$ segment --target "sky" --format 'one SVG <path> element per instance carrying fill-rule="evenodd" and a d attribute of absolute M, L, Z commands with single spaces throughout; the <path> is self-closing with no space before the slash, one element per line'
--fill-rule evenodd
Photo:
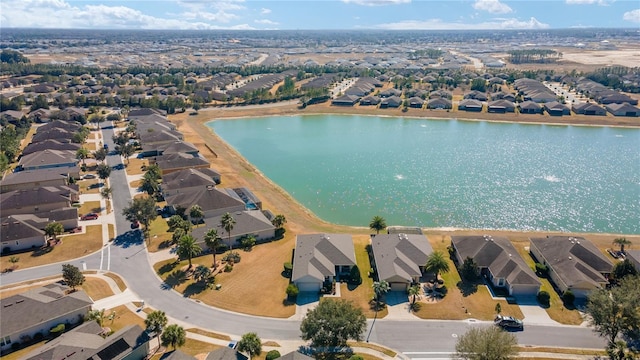
<path fill-rule="evenodd" d="M 358 30 L 371 29 L 396 30 L 546 29 L 569 28 L 634 28 L 640 30 L 640 0 L 438 0 L 205 0 L 132 0 L 128 1 L 110 0 L 0 0 L 0 27 L 29 28 L 131 29 L 192 29 L 281 30 L 321 30 L 325 29 Z"/>

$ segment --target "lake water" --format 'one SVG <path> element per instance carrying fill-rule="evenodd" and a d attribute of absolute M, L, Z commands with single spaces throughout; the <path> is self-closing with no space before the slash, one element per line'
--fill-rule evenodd
<path fill-rule="evenodd" d="M 385 217 L 387 224 L 442 228 L 498 229 L 639 234 L 640 230 L 640 129 L 538 125 L 346 115 L 314 115 L 307 116 L 268 117 L 210 122 L 209 126 L 263 173 L 321 218 L 333 223 L 366 227 L 374 215 Z"/>

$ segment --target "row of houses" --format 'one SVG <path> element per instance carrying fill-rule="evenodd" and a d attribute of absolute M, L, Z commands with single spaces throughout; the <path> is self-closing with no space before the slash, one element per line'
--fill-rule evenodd
<path fill-rule="evenodd" d="M 530 238 L 530 252 L 534 259 L 549 268 L 549 276 L 561 294 L 569 289 L 577 299 L 584 300 L 592 290 L 606 286 L 614 265 L 593 244 L 584 238 L 568 236 Z M 507 237 L 479 236 L 452 236 L 451 243 L 457 266 L 461 266 L 467 258 L 473 259 L 483 277 L 494 287 L 505 289 L 509 296 L 522 298 L 535 297 L 540 290 L 541 282 Z M 297 236 L 293 259 L 292 280 L 301 291 L 318 291 L 332 282 L 348 276 L 356 261 L 353 243 L 350 234 L 304 234 Z M 425 274 L 424 266 L 433 250 L 424 234 L 392 232 L 387 234 L 372 235 L 370 260 L 377 279 L 387 281 L 393 291 L 405 291 L 413 284 L 419 283 Z M 635 263 L 640 268 L 637 258 Z"/>
<path fill-rule="evenodd" d="M 630 105 L 638 105 L 638 100 L 632 98 L 627 95 L 608 88 L 605 86 L 592 80 L 583 77 L 572 82 L 576 90 L 593 99 L 600 104 L 604 105 L 615 104 L 621 104 L 626 103 Z"/>

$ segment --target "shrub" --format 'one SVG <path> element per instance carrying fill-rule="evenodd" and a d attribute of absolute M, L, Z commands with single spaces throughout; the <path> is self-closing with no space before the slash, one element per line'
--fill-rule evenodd
<path fill-rule="evenodd" d="M 14 351 L 21 349 L 21 343 L 17 342 L 13 342 L 11 346 L 11 349 Z"/>
<path fill-rule="evenodd" d="M 293 266 L 292 263 L 288 262 L 285 262 L 283 266 L 284 268 L 284 272 L 287 277 L 290 277 L 292 273 Z"/>
<path fill-rule="evenodd" d="M 53 336 L 57 336 L 64 332 L 64 331 L 66 327 L 64 323 L 61 323 L 56 326 L 51 328 L 50 331 L 50 332 Z"/>
<path fill-rule="evenodd" d="M 273 360 L 278 358 L 282 356 L 281 355 L 278 350 L 270 350 L 266 355 L 266 360 Z"/>
<path fill-rule="evenodd" d="M 240 244 L 243 249 L 247 251 L 251 250 L 252 248 L 256 243 L 256 238 L 253 236 L 245 236 L 240 240 Z"/>
<path fill-rule="evenodd" d="M 38 333 L 34 334 L 33 339 L 35 342 L 39 342 L 39 341 L 43 340 L 44 337 L 42 333 L 40 332 L 36 332 Z"/>
<path fill-rule="evenodd" d="M 5 255 L 10 253 L 11 252 L 11 248 L 8 246 L 4 246 L 6 247 L 2 248 L 2 254 Z"/>
<path fill-rule="evenodd" d="M 575 296 L 571 290 L 566 290 L 562 295 L 562 299 L 565 305 L 568 306 L 574 306 Z"/>
<path fill-rule="evenodd" d="M 234 251 L 231 251 L 223 257 L 223 260 L 232 263 L 239 263 L 241 259 L 241 257 L 239 253 Z"/>
<path fill-rule="evenodd" d="M 357 265 L 356 265 L 352 267 L 350 271 L 350 283 L 358 285 L 362 283 L 362 280 L 361 275 L 359 269 Z"/>
<path fill-rule="evenodd" d="M 229 263 L 227 263 L 224 268 L 225 272 L 231 272 L 233 269 L 233 265 Z"/>
<path fill-rule="evenodd" d="M 293 298 L 297 296 L 299 292 L 299 290 L 297 286 L 295 284 L 291 283 L 292 284 L 289 284 L 286 290 L 286 294 L 290 297 Z"/>
<path fill-rule="evenodd" d="M 544 306 L 549 306 L 550 302 L 550 294 L 546 291 L 542 290 L 544 291 L 540 291 L 537 295 L 537 299 L 540 304 Z"/>
<path fill-rule="evenodd" d="M 364 358 L 360 355 L 354 354 L 356 355 L 352 355 L 349 359 L 350 360 L 364 360 Z"/>
<path fill-rule="evenodd" d="M 539 263 L 536 263 L 535 265 L 535 269 L 536 273 L 540 276 L 545 276 L 545 278 L 548 274 L 548 267 L 543 264 Z"/>

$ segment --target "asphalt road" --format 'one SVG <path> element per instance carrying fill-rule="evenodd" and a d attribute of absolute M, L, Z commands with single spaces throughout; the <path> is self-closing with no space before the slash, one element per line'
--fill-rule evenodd
<path fill-rule="evenodd" d="M 115 213 L 117 238 L 110 245 L 110 270 L 122 276 L 131 290 L 143 298 L 146 304 L 154 308 L 161 309 L 169 316 L 202 328 L 229 334 L 239 335 L 249 332 L 257 332 L 262 339 L 287 340 L 300 339 L 299 321 L 251 316 L 235 313 L 206 306 L 184 297 L 164 286 L 151 267 L 141 234 L 138 230 L 130 231 L 130 224 L 122 214 L 122 209 L 128 206 L 131 200 L 125 171 L 113 169 L 110 178 L 110 185 L 113 190 L 112 199 Z M 461 321 L 395 320 L 380 319 L 375 321 L 369 340 L 403 352 L 415 352 L 415 357 L 425 358 L 428 354 L 447 353 L 453 351 L 457 336 L 464 333 L 471 326 L 489 326 L 488 322 Z M 568 326 L 526 326 L 524 331 L 515 333 L 521 345 L 568 347 L 602 349 L 606 343 L 588 328 Z M 0 278 L 0 282 L 4 285 L 60 274 L 61 268 L 60 263 L 3 274 Z M 101 259 L 107 252 L 103 250 L 83 258 L 67 262 L 83 269 L 100 269 Z M 114 146 L 112 141 L 113 129 L 103 128 L 104 141 L 112 150 Z M 114 168 L 123 163 L 119 155 L 109 155 L 106 162 Z M 367 329 L 368 333 L 373 321 L 369 319 Z"/>

